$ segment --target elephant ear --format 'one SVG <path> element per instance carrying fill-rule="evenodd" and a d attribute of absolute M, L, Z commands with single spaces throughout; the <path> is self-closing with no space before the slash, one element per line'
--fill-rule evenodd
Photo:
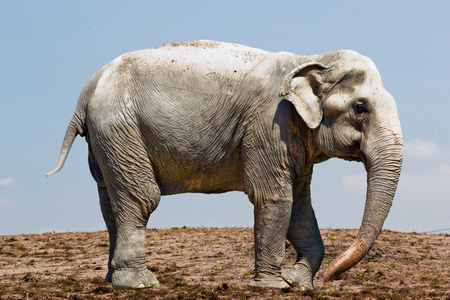
<path fill-rule="evenodd" d="M 322 95 L 323 91 L 321 87 L 323 79 L 322 80 L 323 71 L 329 68 L 328 67 L 318 62 L 310 62 L 299 66 L 285 76 L 282 87 L 280 92 L 280 96 L 284 97 L 294 105 L 297 111 L 309 128 L 313 129 L 318 127 L 322 119 L 323 113 L 320 99 Z"/>

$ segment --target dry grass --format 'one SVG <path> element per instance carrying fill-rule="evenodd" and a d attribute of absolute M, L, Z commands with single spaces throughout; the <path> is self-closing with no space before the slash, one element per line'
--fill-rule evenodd
<path fill-rule="evenodd" d="M 147 230 L 147 265 L 156 274 L 161 284 L 160 288 L 137 291 L 115 291 L 103 279 L 107 270 L 108 241 L 107 232 L 46 234 L 36 235 L 0 236 L 0 298 L 5 299 L 197 299 L 393 299 L 427 299 L 431 298 L 450 299 L 450 235 L 437 235 L 383 231 L 369 255 L 360 263 L 337 280 L 323 285 L 322 278 L 325 267 L 349 246 L 356 234 L 356 230 L 322 230 L 326 249 L 326 256 L 315 281 L 315 292 L 303 293 L 295 289 L 279 290 L 252 288 L 247 286 L 253 275 L 253 230 L 248 228 L 175 228 L 163 230 Z M 295 259 L 294 250 L 288 244 L 285 264 L 290 265 Z"/>

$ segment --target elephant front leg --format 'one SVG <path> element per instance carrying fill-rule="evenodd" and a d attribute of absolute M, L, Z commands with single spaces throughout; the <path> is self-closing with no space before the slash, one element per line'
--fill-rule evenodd
<path fill-rule="evenodd" d="M 289 286 L 281 276 L 281 268 L 285 255 L 285 242 L 291 211 L 292 200 L 288 197 L 283 197 L 275 196 L 274 198 L 264 201 L 254 202 L 254 213 L 255 221 L 254 228 L 255 250 L 255 276 L 251 281 L 250 286 L 254 286 L 280 288 L 288 288 Z"/>
<path fill-rule="evenodd" d="M 294 247 L 297 253 L 296 263 L 292 267 L 283 269 L 282 276 L 290 285 L 299 287 L 303 290 L 313 290 L 313 278 L 320 267 L 324 254 L 324 246 L 313 209 L 311 205 L 309 179 L 305 182 L 296 186 L 294 193 L 295 196 L 292 211 L 292 215 L 287 236 L 288 239 Z"/>

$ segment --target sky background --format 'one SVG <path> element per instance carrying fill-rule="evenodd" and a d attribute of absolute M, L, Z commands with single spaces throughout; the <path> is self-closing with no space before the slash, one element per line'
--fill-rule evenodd
<path fill-rule="evenodd" d="M 125 52 L 154 47 L 165 43 L 207 39 L 242 44 L 270 51 L 287 51 L 304 55 L 316 54 L 341 49 L 350 49 L 372 58 L 381 73 L 385 87 L 396 99 L 404 137 L 404 163 L 398 190 L 384 228 L 398 231 L 435 232 L 450 232 L 450 108 L 449 86 L 450 82 L 450 1 L 144 1 L 14 1 L 2 0 L 0 8 L 0 235 L 52 232 L 106 230 L 99 207 L 96 185 L 90 175 L 87 162 L 87 145 L 83 138 L 77 138 L 62 171 L 48 179 L 44 175 L 55 167 L 64 135 L 85 82 L 100 68 Z M 312 200 L 320 228 L 359 228 L 365 203 L 366 176 L 363 164 L 333 159 L 315 166 L 312 185 Z M 148 228 L 193 227 L 251 227 L 253 223 L 253 208 L 244 193 L 233 192 L 219 195 L 187 194 L 163 197 L 158 208 L 150 218 Z"/>

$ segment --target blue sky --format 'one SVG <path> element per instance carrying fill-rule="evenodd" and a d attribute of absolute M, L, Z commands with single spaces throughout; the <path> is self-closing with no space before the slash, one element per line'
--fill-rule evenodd
<path fill-rule="evenodd" d="M 158 46 L 165 43 L 204 39 L 232 42 L 272 51 L 286 51 L 307 55 L 342 49 L 352 49 L 372 58 L 380 71 L 386 88 L 396 99 L 402 126 L 405 149 L 404 165 L 396 197 L 385 227 L 392 230 L 424 232 L 450 228 L 450 120 L 448 116 L 450 97 L 447 91 L 450 80 L 450 2 L 446 1 L 55 1 L 6 1 L 0 1 L 0 82 L 1 86 L 0 139 L 0 235 L 9 234 L 73 231 L 93 231 L 105 229 L 99 206 L 96 185 L 89 173 L 87 162 L 87 145 L 83 138 L 76 139 L 62 172 L 49 178 L 43 175 L 55 167 L 64 134 L 83 85 L 101 67 L 125 52 Z M 334 159 L 315 166 L 312 187 L 312 199 L 320 228 L 359 228 L 365 201 L 365 171 L 361 164 Z M 253 226 L 252 206 L 244 194 L 234 192 L 218 195 L 186 194 L 164 197 L 149 221 L 149 229 L 186 226 Z"/>

